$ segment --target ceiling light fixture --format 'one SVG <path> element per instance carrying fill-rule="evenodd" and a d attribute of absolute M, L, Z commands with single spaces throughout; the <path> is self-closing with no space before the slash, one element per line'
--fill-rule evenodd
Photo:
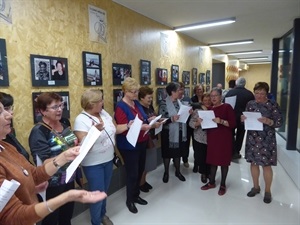
<path fill-rule="evenodd" d="M 187 25 L 175 27 L 174 28 L 175 31 L 184 31 L 188 30 L 199 29 L 209 27 L 223 25 L 234 23 L 236 20 L 236 18 L 234 17 L 230 18 L 224 19 L 210 21 L 206 22 L 198 23 Z"/>
<path fill-rule="evenodd" d="M 233 52 L 225 53 L 228 55 L 238 55 L 253 54 L 259 54 L 263 52 L 262 50 L 255 50 L 253 51 L 245 51 L 237 52 Z"/>
<path fill-rule="evenodd" d="M 213 43 L 207 45 L 210 47 L 214 47 L 227 46 L 234 45 L 249 44 L 253 43 L 255 41 L 252 39 L 248 39 L 246 40 L 233 41 L 227 42 Z"/>
<path fill-rule="evenodd" d="M 264 60 L 268 60 L 268 57 L 254 57 L 250 58 L 239 58 L 239 60 L 244 61 L 249 61 Z"/>
<path fill-rule="evenodd" d="M 251 63 L 251 65 L 256 64 L 269 64 L 272 62 L 268 61 L 264 61 L 266 62 L 252 62 L 246 63 L 250 65 Z"/>

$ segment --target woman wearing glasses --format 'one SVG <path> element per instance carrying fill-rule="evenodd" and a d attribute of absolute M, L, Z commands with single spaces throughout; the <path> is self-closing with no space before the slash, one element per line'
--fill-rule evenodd
<path fill-rule="evenodd" d="M 36 163 L 37 156 L 44 162 L 51 158 L 54 158 L 53 162 L 55 166 L 57 164 L 58 172 L 53 175 L 49 181 L 49 185 L 46 191 L 46 200 L 57 196 L 69 190 L 74 188 L 74 176 L 70 179 L 68 183 L 65 183 L 66 169 L 68 167 L 69 163 L 62 167 L 56 162 L 56 156 L 69 148 L 77 145 L 77 138 L 68 126 L 60 122 L 64 106 L 64 103 L 61 96 L 53 92 L 44 92 L 37 97 L 36 102 L 36 106 L 42 115 L 42 120 L 32 128 L 29 138 L 29 145 L 33 159 Z M 42 221 L 42 225 L 47 225 L 60 224 L 71 225 L 71 220 L 73 212 L 74 204 L 73 202 L 69 202 L 56 210 Z"/>

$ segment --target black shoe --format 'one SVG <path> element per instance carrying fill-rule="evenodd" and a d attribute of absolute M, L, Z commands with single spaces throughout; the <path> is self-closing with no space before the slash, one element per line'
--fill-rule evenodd
<path fill-rule="evenodd" d="M 242 157 L 241 154 L 237 153 L 233 155 L 232 158 L 233 160 L 238 159 L 240 159 Z"/>
<path fill-rule="evenodd" d="M 168 173 L 164 173 L 163 177 L 163 181 L 164 183 L 168 183 L 169 178 L 169 174 Z"/>
<path fill-rule="evenodd" d="M 207 183 L 207 178 L 205 174 L 203 174 L 202 173 L 201 178 L 202 183 Z"/>
<path fill-rule="evenodd" d="M 148 203 L 148 202 L 140 197 L 139 197 L 135 199 L 134 202 L 139 204 L 142 205 L 147 205 Z"/>
<path fill-rule="evenodd" d="M 140 186 L 139 189 L 143 192 L 149 192 L 149 190 L 146 185 L 147 184 L 144 184 Z"/>
<path fill-rule="evenodd" d="M 144 184 L 149 190 L 153 188 L 149 183 L 145 182 L 145 184 Z"/>
<path fill-rule="evenodd" d="M 178 179 L 182 181 L 186 181 L 185 177 L 179 172 L 175 172 L 175 176 L 179 178 Z"/>
<path fill-rule="evenodd" d="M 126 206 L 128 207 L 129 211 L 135 214 L 138 212 L 138 211 L 134 203 L 132 202 L 126 202 Z"/>
<path fill-rule="evenodd" d="M 198 167 L 196 166 L 193 167 L 193 172 L 196 173 L 198 172 Z"/>

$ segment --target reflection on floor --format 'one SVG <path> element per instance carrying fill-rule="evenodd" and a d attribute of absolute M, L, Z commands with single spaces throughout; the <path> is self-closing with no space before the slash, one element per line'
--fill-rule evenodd
<path fill-rule="evenodd" d="M 129 212 L 125 204 L 125 188 L 122 189 L 108 197 L 107 214 L 116 225 L 175 225 L 179 224 L 190 225 L 254 225 L 300 225 L 300 197 L 299 190 L 295 185 L 279 163 L 277 167 L 273 167 L 274 176 L 272 188 L 273 201 L 268 205 L 263 202 L 264 188 L 264 183 L 262 179 L 260 184 L 262 189 L 261 193 L 251 199 L 245 195 L 252 187 L 249 165 L 244 159 L 239 159 L 231 163 L 227 179 L 227 192 L 223 197 L 217 194 L 219 188 L 220 176 L 220 169 L 218 170 L 216 179 L 217 187 L 206 191 L 199 190 L 202 185 L 199 174 L 192 173 L 193 161 L 190 156 L 190 168 L 181 167 L 182 173 L 186 178 L 186 182 L 182 182 L 174 175 L 175 171 L 173 166 L 170 166 L 170 178 L 168 184 L 162 183 L 163 170 L 163 166 L 159 166 L 155 171 L 149 173 L 147 181 L 154 187 L 151 191 L 147 193 L 141 192 L 141 197 L 148 201 L 148 205 L 144 206 L 136 205 L 139 211 L 136 215 Z M 91 222 L 88 210 L 73 219 L 72 225 L 87 225 Z"/>

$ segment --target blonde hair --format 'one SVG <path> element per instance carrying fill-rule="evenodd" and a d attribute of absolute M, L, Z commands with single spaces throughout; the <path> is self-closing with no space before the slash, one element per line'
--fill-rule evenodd
<path fill-rule="evenodd" d="M 81 99 L 81 107 L 85 110 L 87 110 L 93 108 L 94 103 L 95 103 L 102 100 L 103 99 L 103 95 L 101 90 L 97 90 L 89 89 L 82 94 Z"/>
<path fill-rule="evenodd" d="M 133 90 L 138 90 L 140 87 L 139 83 L 133 78 L 131 77 L 127 77 L 124 81 L 122 85 L 122 90 L 123 92 Z"/>

